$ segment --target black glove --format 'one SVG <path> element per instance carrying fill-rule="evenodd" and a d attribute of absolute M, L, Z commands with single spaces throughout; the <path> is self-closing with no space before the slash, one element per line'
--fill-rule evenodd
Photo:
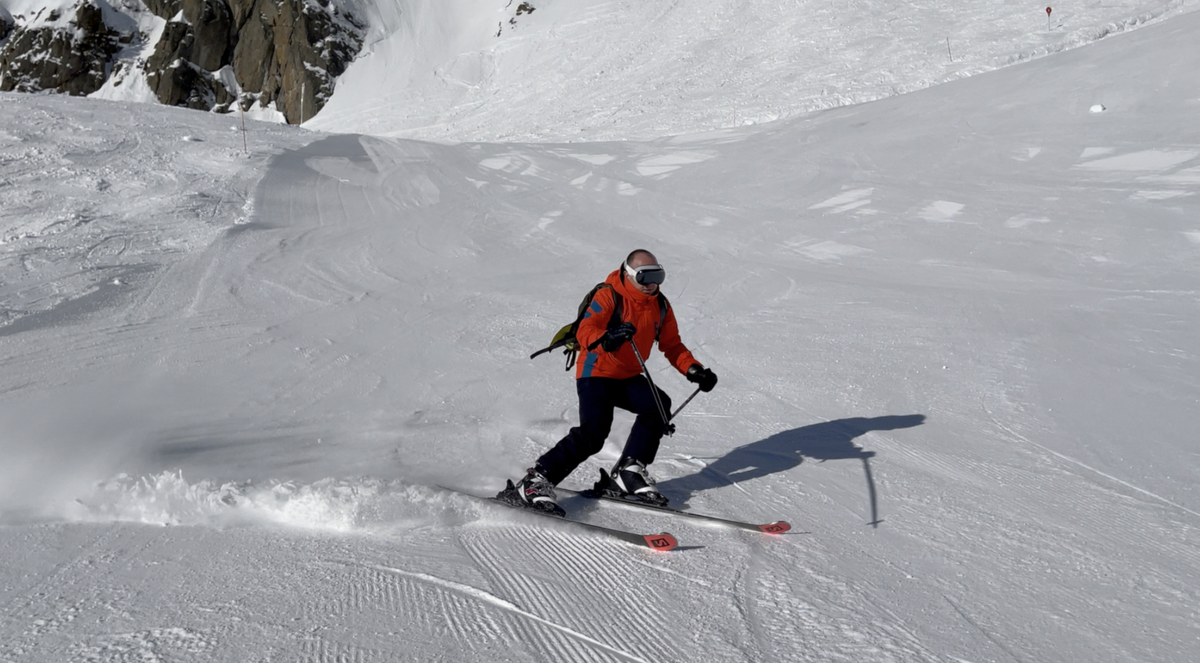
<path fill-rule="evenodd" d="M 708 393 L 716 386 L 718 379 L 716 375 L 709 369 L 698 364 L 694 364 L 686 371 L 686 378 L 689 382 L 696 383 L 701 391 Z"/>
<path fill-rule="evenodd" d="M 636 332 L 636 327 L 630 322 L 626 321 L 608 330 L 600 339 L 600 344 L 605 351 L 610 353 L 615 352 L 627 341 L 633 338 Z"/>

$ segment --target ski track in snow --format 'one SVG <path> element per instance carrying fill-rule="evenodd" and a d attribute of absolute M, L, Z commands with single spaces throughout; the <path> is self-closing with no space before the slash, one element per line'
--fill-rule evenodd
<path fill-rule="evenodd" d="M 622 648 L 632 655 L 649 660 L 664 660 L 698 645 L 680 639 L 679 634 L 664 629 L 652 616 L 670 614 L 677 608 L 673 599 L 631 579 L 645 576 L 638 561 L 654 554 L 629 549 L 625 543 L 592 543 L 585 537 L 566 538 L 539 534 L 530 541 L 530 532 L 519 531 L 514 533 L 491 533 L 471 538 L 467 543 L 468 552 L 496 588 L 504 588 L 506 595 L 521 596 L 524 603 L 551 612 L 571 626 L 619 636 Z M 578 660 L 579 653 L 561 652 L 567 659 Z"/>
<path fill-rule="evenodd" d="M 520 608 L 510 602 L 473 587 L 452 582 L 427 574 L 415 573 L 393 568 L 380 568 L 386 572 L 405 576 L 444 588 L 496 607 L 529 621 L 548 628 L 584 645 L 585 649 L 581 651 L 574 647 L 555 646 L 555 643 L 548 642 L 545 636 L 538 637 L 537 633 L 529 633 L 519 639 L 523 642 L 528 642 L 536 651 L 547 652 L 555 658 L 564 657 L 560 660 L 588 660 L 587 650 L 595 649 L 621 660 L 643 662 L 649 660 L 603 643 L 578 631 L 538 616 Z"/>

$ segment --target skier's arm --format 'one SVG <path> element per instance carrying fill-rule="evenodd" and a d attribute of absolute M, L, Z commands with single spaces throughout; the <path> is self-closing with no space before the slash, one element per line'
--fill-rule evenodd
<path fill-rule="evenodd" d="M 699 363 L 681 340 L 676 319 L 672 307 L 668 307 L 659 338 L 659 348 L 668 360 L 681 374 L 685 374 L 692 365 Z"/>

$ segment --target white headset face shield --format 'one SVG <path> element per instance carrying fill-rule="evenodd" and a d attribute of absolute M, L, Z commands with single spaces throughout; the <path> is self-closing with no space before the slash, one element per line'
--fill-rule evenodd
<path fill-rule="evenodd" d="M 637 268 L 633 268 L 626 264 L 625 271 L 634 282 L 644 286 L 651 284 L 661 285 L 665 280 L 666 273 L 665 269 L 662 265 L 656 264 L 644 265 Z"/>

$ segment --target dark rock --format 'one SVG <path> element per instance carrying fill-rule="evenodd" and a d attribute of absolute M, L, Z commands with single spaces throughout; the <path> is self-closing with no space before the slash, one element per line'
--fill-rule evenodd
<path fill-rule="evenodd" d="M 142 0 L 148 9 L 168 22 L 146 62 L 121 60 L 115 69 L 124 76 L 131 65 L 143 67 L 150 87 L 161 103 L 222 112 L 230 110 L 241 92 L 242 103 L 274 104 L 290 123 L 302 122 L 316 114 L 331 96 L 335 79 L 343 73 L 360 50 L 366 25 L 327 0 Z M 50 13 L 33 28 L 25 29 L 19 19 L 8 20 L 0 12 L 0 90 L 36 91 L 49 90 L 86 95 L 100 88 L 114 68 L 113 59 L 121 47 L 146 38 L 138 34 L 118 35 L 105 25 L 95 0 L 81 0 L 70 23 Z M 225 88 L 230 72 L 240 90 Z"/>
<path fill-rule="evenodd" d="M 361 48 L 365 25 L 328 2 L 324 6 L 303 0 L 285 0 L 278 4 L 272 0 L 230 0 L 238 35 L 232 61 L 234 73 L 243 90 L 257 94 L 263 106 L 273 101 L 289 122 L 302 122 L 316 114 L 332 94 L 334 79 L 342 74 Z"/>
<path fill-rule="evenodd" d="M 46 21 L 32 28 L 16 25 L 9 29 L 0 52 L 0 91 L 34 92 L 48 90 L 79 96 L 89 94 L 100 88 L 107 78 L 110 60 L 120 48 L 117 42 L 118 34 L 104 24 L 102 11 L 93 0 L 83 0 L 73 8 L 73 13 L 65 15 L 57 11 L 49 12 Z"/>
<path fill-rule="evenodd" d="M 232 16 L 227 6 L 219 2 L 186 0 L 182 5 L 183 22 L 169 21 L 165 27 L 153 53 L 146 61 L 147 82 L 161 103 L 208 111 L 220 103 L 226 103 L 234 96 L 212 73 L 224 67 L 232 53 Z"/>
<path fill-rule="evenodd" d="M 201 68 L 210 71 L 214 71 L 229 63 L 235 36 L 232 12 L 227 4 L 213 0 L 185 0 L 184 5 L 184 18 L 193 26 L 194 38 L 193 51 L 189 60 Z"/>

